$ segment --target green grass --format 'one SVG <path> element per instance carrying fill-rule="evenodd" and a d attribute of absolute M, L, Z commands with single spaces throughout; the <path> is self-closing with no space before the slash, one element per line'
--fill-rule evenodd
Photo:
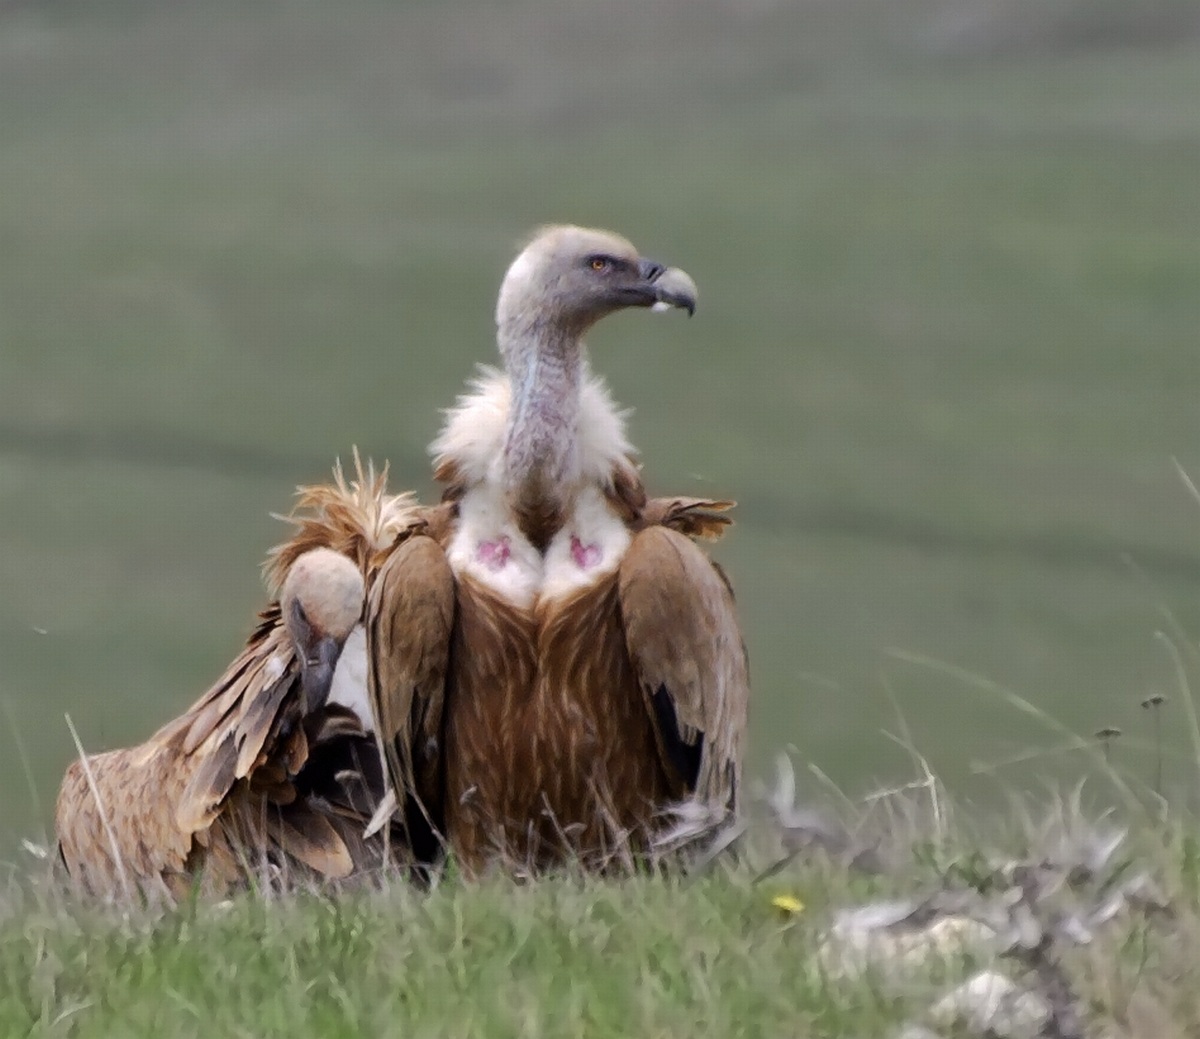
<path fill-rule="evenodd" d="M 735 533 L 718 551 L 735 581 L 754 666 L 753 761 L 787 741 L 849 788 L 891 775 L 904 758 L 881 734 L 895 694 L 940 774 L 980 795 L 970 769 L 1046 741 L 1043 727 L 973 694 L 969 683 L 890 657 L 891 647 L 947 661 L 1019 692 L 1078 733 L 1112 723 L 1133 732 L 1148 691 L 1177 692 L 1174 669 L 1155 634 L 1171 609 L 1184 633 L 1200 630 L 1198 514 L 1170 462 L 1200 473 L 1195 363 L 1199 294 L 1200 63 L 1191 2 L 1156 0 L 1135 14 L 1105 0 L 950 6 L 921 0 L 790 5 L 441 5 L 359 1 L 331 8 L 291 1 L 261 5 L 6 5 L 0 15 L 0 690 L 14 731 L 0 733 L 0 810 L 0 842 L 40 829 L 72 747 L 61 715 L 69 710 L 90 750 L 138 740 L 193 699 L 232 656 L 262 598 L 255 570 L 297 483 L 319 479 L 352 444 L 393 463 L 395 483 L 430 493 L 424 447 L 475 362 L 493 360 L 490 314 L 499 277 L 520 235 L 549 218 L 608 224 L 697 277 L 703 299 L 693 322 L 625 315 L 597 331 L 592 355 L 627 405 L 653 490 L 734 495 L 742 504 Z M 25 750 L 38 798 L 29 795 L 15 745 Z"/>
<path fill-rule="evenodd" d="M 922 1021 L 931 1003 L 982 964 L 950 955 L 895 975 L 878 971 L 843 976 L 816 953 L 837 910 L 883 899 L 923 897 L 987 874 L 992 864 L 1016 857 L 1040 861 L 1083 817 L 1068 807 L 1056 816 L 1067 828 L 1019 823 L 1020 812 L 986 818 L 961 809 L 933 829 L 927 803 L 911 793 L 856 810 L 856 839 L 880 837 L 885 873 L 871 875 L 849 871 L 842 861 L 812 851 L 764 880 L 759 871 L 775 857 L 760 840 L 737 862 L 722 860 L 694 880 L 673 876 L 591 880 L 568 874 L 521 884 L 499 879 L 468 885 L 450 877 L 425 894 L 394 878 L 374 887 L 339 892 L 245 893 L 218 905 L 196 901 L 171 910 L 86 905 L 48 876 L 11 882 L 0 895 L 0 1033 L 16 1036 L 374 1036 L 747 1036 L 890 1036 L 905 1022 Z M 1200 933 L 1194 913 L 1200 875 L 1195 839 L 1175 824 L 1155 825 L 1142 818 L 1110 874 L 1116 877 L 1144 869 L 1170 902 L 1167 913 L 1126 910 L 1097 931 L 1090 946 L 1057 946 L 1073 997 L 1091 1034 L 1135 1039 L 1190 1034 L 1200 1023 Z M 805 909 L 789 917 L 770 904 L 779 893 L 800 897 Z M 1020 979 L 1015 962 L 1001 958 L 1000 967 Z M 1040 823 L 1045 807 L 1029 810 Z"/>
<path fill-rule="evenodd" d="M 74 921 L 59 909 L 29 913 L 0 930 L 0 1027 L 8 1035 L 250 1035 L 583 1036 L 722 1034 L 769 1035 L 779 1028 L 801 1026 L 803 1034 L 837 1034 L 842 1026 L 886 1023 L 886 1007 L 841 1005 L 800 967 L 809 924 L 787 925 L 758 892 L 741 884 L 711 883 L 688 889 L 647 880 L 585 885 L 564 879 L 527 887 L 443 888 L 425 899 L 400 889 L 336 899 L 300 895 L 276 903 L 246 896 L 222 911 L 185 909 L 162 918 L 124 922 L 105 913 Z"/>

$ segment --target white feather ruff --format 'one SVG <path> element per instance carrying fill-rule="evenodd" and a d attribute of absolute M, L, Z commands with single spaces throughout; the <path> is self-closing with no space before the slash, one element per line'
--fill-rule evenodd
<path fill-rule="evenodd" d="M 468 574 L 513 604 L 528 608 L 540 599 L 554 599 L 597 581 L 617 566 L 630 540 L 626 526 L 605 501 L 604 492 L 611 489 L 614 469 L 627 466 L 634 450 L 625 436 L 625 412 L 619 411 L 603 381 L 585 369 L 582 378 L 578 435 L 580 482 L 564 525 L 543 554 L 530 544 L 507 508 L 502 473 L 507 418 L 512 395 L 507 375 L 485 366 L 453 408 L 447 410 L 444 428 L 431 447 L 436 466 L 451 462 L 466 485 L 459 505 L 460 521 L 447 553 L 455 574 Z M 575 559 L 575 551 L 586 551 L 586 564 Z M 503 544 L 503 559 L 496 558 L 494 545 Z"/>
<path fill-rule="evenodd" d="M 443 429 L 430 446 L 436 466 L 452 461 L 468 487 L 485 482 L 500 483 L 507 419 L 511 401 L 511 387 L 506 374 L 492 366 L 480 366 L 480 373 L 469 382 L 469 392 L 460 396 L 455 406 L 445 410 L 446 419 Z M 625 423 L 629 412 L 618 408 L 603 380 L 585 368 L 582 379 L 578 435 L 581 475 L 584 483 L 604 487 L 611 487 L 612 471 L 635 453 L 625 434 Z"/>

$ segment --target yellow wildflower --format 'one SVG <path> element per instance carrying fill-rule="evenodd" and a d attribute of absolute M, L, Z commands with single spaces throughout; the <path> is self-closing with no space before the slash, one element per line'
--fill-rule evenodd
<path fill-rule="evenodd" d="M 779 895 L 772 898 L 771 905 L 788 915 L 796 915 L 802 913 L 805 907 L 803 902 L 799 899 L 790 895 Z"/>

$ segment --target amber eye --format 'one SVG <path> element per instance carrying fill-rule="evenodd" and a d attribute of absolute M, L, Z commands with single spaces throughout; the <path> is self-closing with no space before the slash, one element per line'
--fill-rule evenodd
<path fill-rule="evenodd" d="M 589 264 L 592 270 L 599 272 L 607 270 L 611 265 L 609 260 L 604 257 L 597 256 L 590 259 Z"/>

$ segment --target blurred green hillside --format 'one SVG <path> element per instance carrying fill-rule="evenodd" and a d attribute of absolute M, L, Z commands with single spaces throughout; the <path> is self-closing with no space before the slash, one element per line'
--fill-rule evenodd
<path fill-rule="evenodd" d="M 263 597 L 256 570 L 296 484 L 320 479 L 353 445 L 392 464 L 393 483 L 432 494 L 424 448 L 475 363 L 494 360 L 490 312 L 502 272 L 522 234 L 550 219 L 607 225 L 695 275 L 703 298 L 694 321 L 621 315 L 592 337 L 592 359 L 628 406 L 652 490 L 736 496 L 740 525 L 718 552 L 735 580 L 753 660 L 755 767 L 785 741 L 850 790 L 898 773 L 905 756 L 880 730 L 896 730 L 893 696 L 934 767 L 969 792 L 988 791 L 971 766 L 1054 743 L 1057 736 L 963 678 L 896 659 L 890 648 L 949 662 L 1015 690 L 1077 733 L 1119 725 L 1130 757 L 1150 730 L 1137 702 L 1165 691 L 1174 750 L 1189 743 L 1168 632 L 1189 670 L 1200 625 L 1200 513 L 1171 464 L 1200 475 L 1200 4 L 1178 0 L 872 0 L 505 3 L 9 3 L 0 3 L 0 590 L 0 843 L 42 827 L 71 749 L 65 710 L 93 751 L 142 738 L 192 700 L 235 653 Z M 1071 767 L 1054 757 L 998 774 L 1007 785 Z M 1168 783 L 1187 780 L 1186 764 L 1170 761 Z"/>

